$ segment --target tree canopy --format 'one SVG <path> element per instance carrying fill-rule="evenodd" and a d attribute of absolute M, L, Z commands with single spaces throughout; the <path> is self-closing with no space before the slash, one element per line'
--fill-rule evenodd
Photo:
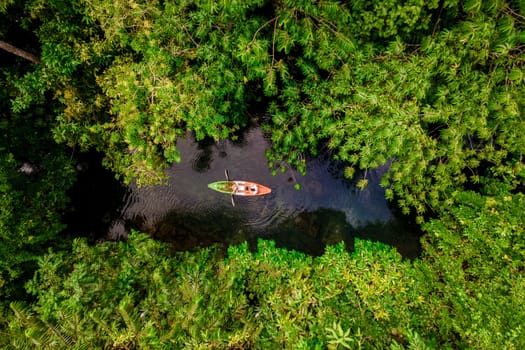
<path fill-rule="evenodd" d="M 0 85 L 0 268 L 0 298 L 9 298 L 23 293 L 23 282 L 36 267 L 36 260 L 39 255 L 45 253 L 49 245 L 59 245 L 58 234 L 65 226 L 60 222 L 62 213 L 66 208 L 68 200 L 66 192 L 73 182 L 74 174 L 68 157 L 63 148 L 55 143 L 50 132 L 50 125 L 54 123 L 54 105 L 43 99 L 35 99 L 26 110 L 18 112 L 13 110 L 10 102 L 17 97 L 16 90 L 30 79 L 36 78 L 16 64 L 0 66 L 0 80 L 4 83 Z"/>
<path fill-rule="evenodd" d="M 50 91 L 65 108 L 56 115 L 55 140 L 87 148 L 94 147 L 106 154 L 106 164 L 125 180 L 137 179 L 140 184 L 162 181 L 164 168 L 180 158 L 176 142 L 190 130 L 198 138 L 223 139 L 252 121 L 249 111 L 266 111 L 269 118 L 260 113 L 254 122 L 264 125 L 274 143 L 268 154 L 271 165 L 283 160 L 305 172 L 305 158 L 325 145 L 333 149 L 334 157 L 348 163 L 346 174 L 351 178 L 357 171 L 391 163 L 390 171 L 383 180 L 389 198 L 396 196 L 404 209 L 414 208 L 420 213 L 451 203 L 453 191 L 480 183 L 486 175 L 502 177 L 516 185 L 523 181 L 522 151 L 525 145 L 522 115 L 524 97 L 523 48 L 525 43 L 523 5 L 518 2 L 397 1 L 375 2 L 246 1 L 217 3 L 205 1 L 159 2 L 97 0 L 88 2 L 28 2 L 24 8 L 27 26 L 38 35 L 42 64 L 31 73 L 14 104 L 21 110 L 35 91 Z M 368 182 L 363 176 L 358 184 L 363 188 Z"/>
<path fill-rule="evenodd" d="M 19 348 L 171 348 L 407 348 L 524 348 L 523 318 L 525 256 L 524 223 L 525 77 L 525 5 L 523 1 L 437 0 L 340 1 L 264 0 L 230 1 L 54 0 L 0 1 L 0 190 L 0 346 Z M 341 243 L 316 258 L 278 248 L 271 242 L 261 241 L 255 253 L 245 245 L 230 248 L 226 257 L 214 248 L 178 253 L 138 232 L 130 236 L 128 242 L 108 242 L 92 246 L 79 238 L 70 245 L 60 238 L 62 213 L 67 209 L 67 191 L 75 177 L 70 163 L 75 151 L 96 150 L 104 154 L 104 163 L 122 180 L 147 185 L 164 181 L 164 169 L 181 158 L 176 143 L 189 132 L 199 140 L 234 138 L 237 131 L 253 123 L 263 126 L 273 144 L 267 151 L 269 169 L 286 163 L 305 173 L 307 158 L 325 148 L 346 166 L 344 174 L 362 188 L 367 186 L 366 170 L 387 164 L 389 168 L 381 183 L 386 193 L 405 213 L 414 212 L 425 231 L 422 257 L 413 261 L 403 260 L 392 248 L 359 240 L 350 254 Z"/>
<path fill-rule="evenodd" d="M 12 343 L 20 347 L 31 342 L 40 344 L 45 348 L 55 347 L 72 349 L 90 347 L 107 348 L 244 348 L 257 349 L 280 348 L 288 349 L 419 348 L 522 348 L 525 344 L 524 320 L 525 284 L 525 245 L 523 238 L 525 224 L 522 212 L 525 202 L 524 194 L 487 197 L 471 192 L 460 192 L 457 199 L 462 205 L 449 211 L 439 220 L 433 220 L 426 224 L 427 238 L 424 255 L 416 261 L 403 260 L 395 250 L 382 244 L 356 240 L 354 253 L 349 254 L 343 243 L 327 249 L 322 256 L 314 258 L 295 252 L 276 248 L 274 243 L 260 240 L 257 252 L 251 252 L 246 244 L 229 248 L 227 257 L 223 257 L 218 249 L 201 249 L 197 252 L 169 253 L 167 245 L 155 241 L 143 234 L 133 233 L 127 243 L 108 242 L 91 247 L 83 240 L 75 240 L 72 254 L 52 253 L 40 259 L 38 272 L 27 288 L 39 300 L 31 307 L 18 303 L 10 305 L 17 316 L 11 319 Z"/>

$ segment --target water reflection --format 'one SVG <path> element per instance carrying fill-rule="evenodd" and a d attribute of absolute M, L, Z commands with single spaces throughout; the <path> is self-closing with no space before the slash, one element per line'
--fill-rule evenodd
<path fill-rule="evenodd" d="M 308 161 L 306 177 L 288 168 L 272 177 L 264 152 L 270 146 L 259 128 L 247 130 L 238 141 L 205 142 L 197 143 L 189 134 L 185 140 L 178 140 L 177 146 L 181 153 L 182 162 L 167 169 L 169 184 L 160 186 L 139 188 L 132 184 L 107 235 L 112 239 L 123 238 L 131 227 L 146 232 L 157 238 L 171 242 L 176 249 L 187 249 L 198 246 L 207 246 L 215 243 L 236 244 L 246 241 L 254 244 L 259 237 L 273 239 L 281 246 L 296 249 L 312 254 L 322 254 L 325 244 L 334 244 L 344 239 L 351 249 L 355 237 L 367 238 L 384 242 L 395 246 L 406 258 L 419 255 L 419 231 L 404 218 L 395 217 L 387 204 L 379 181 L 386 168 L 368 172 L 369 185 L 364 191 L 356 189 L 353 182 L 344 178 L 342 165 L 323 156 Z M 272 193 L 263 197 L 236 197 L 236 206 L 232 207 L 229 196 L 208 189 L 207 184 L 224 178 L 225 168 L 233 179 L 259 182 L 272 188 Z M 293 189 L 297 181 L 302 186 L 300 191 Z"/>

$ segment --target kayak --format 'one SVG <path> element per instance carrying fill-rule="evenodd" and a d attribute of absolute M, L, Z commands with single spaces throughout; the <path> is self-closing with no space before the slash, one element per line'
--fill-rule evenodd
<path fill-rule="evenodd" d="M 246 181 L 219 181 L 208 184 L 208 187 L 219 192 L 233 195 L 244 196 L 258 196 L 265 195 L 271 193 L 271 189 L 265 186 L 254 182 Z"/>

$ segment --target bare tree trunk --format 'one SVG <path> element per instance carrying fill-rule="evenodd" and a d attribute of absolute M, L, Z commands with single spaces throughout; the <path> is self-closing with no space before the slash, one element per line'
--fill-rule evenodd
<path fill-rule="evenodd" d="M 5 50 L 13 54 L 28 60 L 35 63 L 40 63 L 40 59 L 36 56 L 32 54 L 20 49 L 1 40 L 0 41 L 0 48 Z"/>

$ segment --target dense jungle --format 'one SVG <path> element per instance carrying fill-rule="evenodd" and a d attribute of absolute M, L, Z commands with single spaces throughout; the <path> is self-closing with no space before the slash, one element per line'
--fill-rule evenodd
<path fill-rule="evenodd" d="M 14 349 L 525 349 L 525 163 L 525 2 L 521 0 L 423 0 L 347 1 L 269 0 L 219 1 L 196 0 L 0 0 L 0 348 Z M 78 176 L 75 155 L 87 151 L 103 155 L 103 164 L 121 183 L 151 186 L 166 182 L 165 169 L 182 160 L 177 141 L 189 132 L 198 140 L 229 140 L 251 125 L 261 126 L 272 142 L 266 153 L 269 173 L 283 164 L 305 174 L 307 158 L 327 147 L 333 159 L 344 164 L 344 175 L 364 190 L 368 186 L 367 170 L 390 165 L 380 182 L 391 205 L 414 218 L 422 231 L 420 257 L 406 260 L 390 245 L 357 239 L 350 250 L 343 242 L 329 246 L 321 256 L 314 256 L 276 246 L 274 241 L 260 239 L 255 249 L 246 244 L 181 251 L 136 230 L 126 240 L 93 242 L 68 230 L 64 217 L 71 205 L 69 193 Z"/>

